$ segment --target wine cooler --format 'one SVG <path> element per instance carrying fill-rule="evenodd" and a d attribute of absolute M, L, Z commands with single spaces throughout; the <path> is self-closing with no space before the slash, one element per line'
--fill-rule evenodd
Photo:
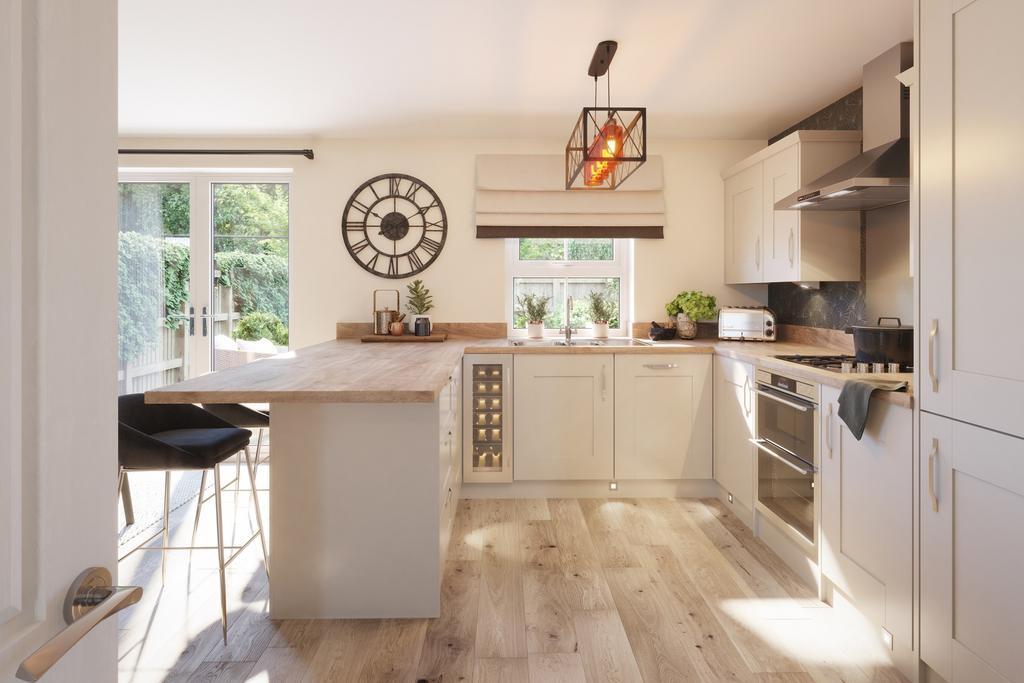
<path fill-rule="evenodd" d="M 463 377 L 464 391 L 463 408 L 464 412 L 463 465 L 464 481 L 468 483 L 499 482 L 512 482 L 512 356 L 507 354 L 471 354 L 464 357 Z"/>

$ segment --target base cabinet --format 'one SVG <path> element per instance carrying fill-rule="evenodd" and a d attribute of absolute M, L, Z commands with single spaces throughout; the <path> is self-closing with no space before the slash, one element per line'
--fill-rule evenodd
<path fill-rule="evenodd" d="M 712 411 L 711 357 L 706 355 L 620 354 L 615 359 L 615 438 L 614 477 L 620 479 L 709 479 L 712 475 Z"/>
<path fill-rule="evenodd" d="M 1020 585 L 1024 565 L 1024 440 L 922 411 L 920 432 L 921 514 L 921 660 L 950 683 L 1024 682 L 1024 592 Z"/>
<path fill-rule="evenodd" d="M 721 356 L 714 356 L 714 479 L 733 497 L 733 501 L 743 506 L 741 518 L 748 520 L 754 507 L 755 464 L 756 460 L 755 448 L 751 442 L 755 435 L 754 367 L 748 363 Z"/>
<path fill-rule="evenodd" d="M 518 480 L 577 480 L 612 479 L 614 475 L 614 358 L 611 354 L 585 355 L 522 355 L 515 357 L 513 402 L 515 419 L 513 441 L 515 455 L 514 478 Z"/>
<path fill-rule="evenodd" d="M 821 386 L 821 442 L 819 464 L 821 474 L 820 567 L 823 577 L 848 597 L 861 613 L 878 626 L 891 634 L 898 664 L 911 669 L 913 642 L 913 471 L 913 415 L 910 409 L 873 398 L 862 439 L 858 441 L 838 415 L 838 388 Z"/>

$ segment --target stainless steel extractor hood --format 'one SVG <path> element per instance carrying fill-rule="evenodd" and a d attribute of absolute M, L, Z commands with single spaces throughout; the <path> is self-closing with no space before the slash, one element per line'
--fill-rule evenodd
<path fill-rule="evenodd" d="M 909 129 L 909 90 L 895 77 L 912 65 L 912 43 L 900 43 L 870 62 L 863 68 L 863 153 L 775 203 L 775 209 L 818 210 L 870 210 L 908 201 L 910 180 Z"/>

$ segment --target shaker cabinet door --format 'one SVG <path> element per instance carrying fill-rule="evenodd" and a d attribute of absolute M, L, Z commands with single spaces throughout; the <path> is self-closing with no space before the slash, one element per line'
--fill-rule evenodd
<path fill-rule="evenodd" d="M 614 421 L 614 359 L 612 355 L 539 355 L 521 354 L 514 357 L 514 478 L 520 480 L 609 480 L 613 477 Z"/>
<path fill-rule="evenodd" d="M 1024 106 L 1024 79 L 1008 76 L 1008 65 L 1024 65 L 1024 43 L 1019 38 L 1019 28 L 1024 22 L 1024 4 L 1017 0 L 937 0 L 921 3 L 920 141 L 920 259 L 919 386 L 914 387 L 924 410 L 1024 437 L 1024 356 L 1021 352 L 1024 322 L 1015 299 L 1024 288 L 1024 234 L 1020 219 L 1020 163 L 1024 134 L 1019 115 Z"/>
<path fill-rule="evenodd" d="M 764 161 L 763 177 L 764 187 L 764 278 L 766 282 L 783 282 L 800 280 L 800 237 L 799 233 L 801 213 L 797 211 L 773 209 L 775 202 L 797 191 L 800 186 L 800 144 L 790 146 Z"/>
<path fill-rule="evenodd" d="M 763 282 L 763 224 L 764 218 L 762 173 L 764 164 L 758 163 L 724 180 L 725 204 L 725 275 L 728 284 Z"/>
<path fill-rule="evenodd" d="M 714 356 L 714 478 L 743 508 L 743 518 L 750 524 L 749 514 L 753 511 L 756 451 L 751 441 L 754 437 L 755 417 L 754 370 L 751 364 L 722 356 Z"/>

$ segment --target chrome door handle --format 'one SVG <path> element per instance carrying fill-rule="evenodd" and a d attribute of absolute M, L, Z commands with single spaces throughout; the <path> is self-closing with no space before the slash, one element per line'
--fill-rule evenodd
<path fill-rule="evenodd" d="M 794 230 L 795 229 L 791 228 L 789 236 L 789 260 L 791 268 L 794 264 L 795 255 L 794 252 Z"/>
<path fill-rule="evenodd" d="M 97 625 L 113 614 L 140 601 L 144 590 L 139 586 L 111 587 L 112 579 L 110 572 L 102 567 L 92 567 L 81 573 L 72 584 L 66 596 L 64 606 L 64 620 L 69 625 L 43 645 L 22 662 L 16 674 L 17 678 L 24 681 L 38 681 L 56 662 Z"/>
<path fill-rule="evenodd" d="M 601 397 L 602 401 L 606 401 L 607 393 L 606 366 L 602 364 L 601 373 L 600 383 L 601 389 Z"/>
<path fill-rule="evenodd" d="M 935 463 L 937 459 L 938 449 L 938 438 L 932 438 L 932 446 L 928 458 L 928 486 L 933 512 L 938 512 L 938 505 L 939 501 L 935 487 Z"/>
<path fill-rule="evenodd" d="M 791 458 L 778 453 L 764 445 L 770 442 L 766 439 L 752 439 L 751 442 L 759 449 L 794 470 L 804 475 L 812 474 L 817 470 L 812 466 L 807 465 L 794 456 Z M 797 459 L 800 463 L 792 462 Z"/>
<path fill-rule="evenodd" d="M 768 391 L 764 391 L 758 388 L 755 388 L 755 392 L 760 395 L 793 408 L 802 412 L 808 412 L 812 407 L 808 405 L 803 405 L 796 402 L 788 400 Z"/>
<path fill-rule="evenodd" d="M 938 332 L 938 319 L 933 319 L 929 334 L 928 347 L 928 371 L 932 386 L 933 393 L 938 393 L 938 378 L 935 363 L 935 345 Z"/>
<path fill-rule="evenodd" d="M 760 250 L 761 240 L 760 236 L 757 236 L 754 247 L 754 256 L 755 266 L 760 269 Z"/>
<path fill-rule="evenodd" d="M 744 380 L 743 391 L 743 402 L 744 410 L 745 414 L 749 416 L 750 412 L 750 393 L 749 386 L 750 380 L 749 376 L 745 376 Z"/>
<path fill-rule="evenodd" d="M 832 424 L 833 404 L 829 401 L 826 420 L 826 442 L 828 450 L 829 458 L 833 459 Z"/>
<path fill-rule="evenodd" d="M 676 363 L 665 363 L 661 364 L 644 364 L 643 367 L 652 370 L 660 370 L 675 369 L 680 366 Z"/>

